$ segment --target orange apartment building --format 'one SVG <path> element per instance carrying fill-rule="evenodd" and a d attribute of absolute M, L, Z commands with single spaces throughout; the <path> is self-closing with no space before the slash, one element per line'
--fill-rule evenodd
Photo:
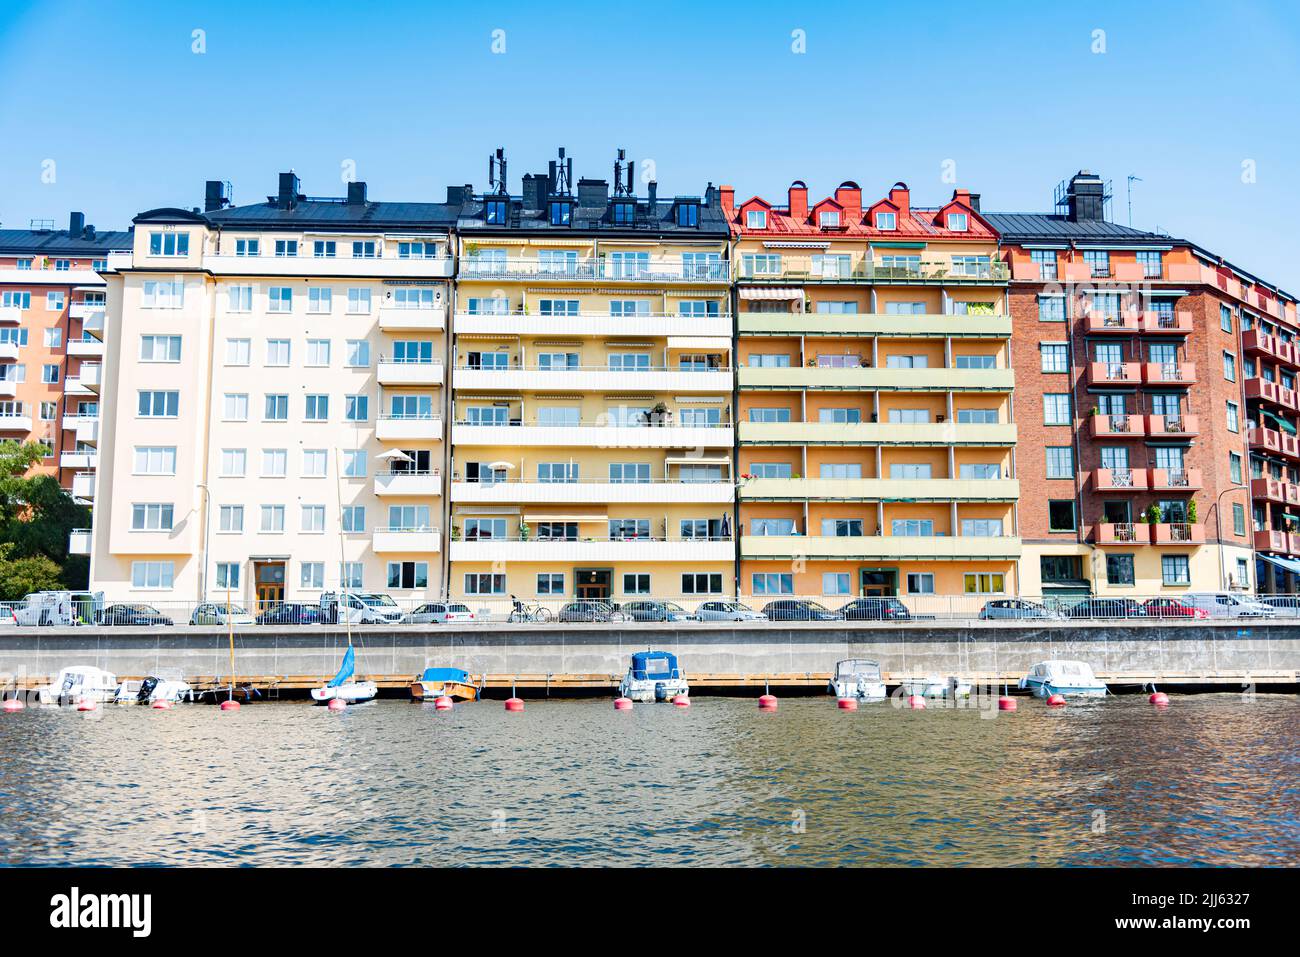
<path fill-rule="evenodd" d="M 86 223 L 83 213 L 72 212 L 67 230 L 56 230 L 52 221 L 34 221 L 28 229 L 0 229 L 0 440 L 32 441 L 44 444 L 49 452 L 36 468 L 54 476 L 79 499 L 93 500 L 99 417 L 98 398 L 105 312 L 105 283 L 99 273 L 105 268 L 109 251 L 130 247 L 130 232 L 100 232 Z"/>

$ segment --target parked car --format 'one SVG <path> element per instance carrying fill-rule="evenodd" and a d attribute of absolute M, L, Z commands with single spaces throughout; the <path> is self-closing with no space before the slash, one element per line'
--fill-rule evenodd
<path fill-rule="evenodd" d="M 592 599 L 584 599 L 565 604 L 561 609 L 557 617 L 560 622 L 576 623 L 589 622 L 613 622 L 626 620 L 625 614 L 610 603 L 606 601 Z"/>
<path fill-rule="evenodd" d="M 196 607 L 190 618 L 190 625 L 226 625 L 229 621 L 237 625 L 251 625 L 255 623 L 254 617 L 239 605 L 230 605 L 228 610 L 224 603 L 203 603 Z"/>
<path fill-rule="evenodd" d="M 99 617 L 98 624 L 106 626 L 135 626 L 174 625 L 173 620 L 151 606 L 142 604 L 114 604 L 104 608 Z"/>
<path fill-rule="evenodd" d="M 861 597 L 853 600 L 838 609 L 838 615 L 847 620 L 910 620 L 912 616 L 909 610 L 899 599 L 890 597 Z"/>
<path fill-rule="evenodd" d="M 1151 598 L 1142 604 L 1145 615 L 1152 618 L 1182 618 L 1207 619 L 1210 615 L 1203 609 L 1194 607 L 1172 597 Z"/>
<path fill-rule="evenodd" d="M 1279 609 L 1263 602 L 1249 595 L 1240 595 L 1227 592 L 1207 592 L 1203 593 L 1185 593 L 1179 597 L 1186 604 L 1206 611 L 1209 618 L 1239 618 L 1272 617 L 1278 614 Z"/>
<path fill-rule="evenodd" d="M 404 613 L 389 595 L 378 593 L 366 593 L 357 596 L 381 619 L 381 623 L 395 623 L 401 621 Z"/>
<path fill-rule="evenodd" d="M 799 599 L 784 599 L 768 603 L 763 609 L 763 613 L 770 621 L 822 621 L 843 620 L 839 614 L 814 601 Z"/>
<path fill-rule="evenodd" d="M 986 602 L 978 617 L 983 620 L 997 620 L 1012 619 L 1016 620 L 1033 619 L 1056 619 L 1060 617 L 1059 613 L 1038 602 L 1024 599 L 997 599 Z"/>
<path fill-rule="evenodd" d="M 56 626 L 78 625 L 94 622 L 105 605 L 103 592 L 76 592 L 59 590 L 30 593 L 20 602 L 12 603 L 12 622 L 17 625 Z"/>
<path fill-rule="evenodd" d="M 354 624 L 387 624 L 400 620 L 401 612 L 398 608 L 395 618 L 384 607 L 373 601 L 377 596 L 349 592 L 339 593 L 329 591 L 321 593 L 319 609 L 319 621 L 325 624 L 337 624 L 347 620 Z"/>
<path fill-rule="evenodd" d="M 1274 608 L 1279 616 L 1294 617 L 1300 614 L 1300 596 L 1287 595 L 1285 596 L 1271 596 L 1259 598 L 1260 602 Z"/>
<path fill-rule="evenodd" d="M 694 617 L 700 621 L 767 621 L 766 616 L 737 601 L 722 600 L 704 602 L 699 606 Z"/>
<path fill-rule="evenodd" d="M 429 602 L 421 605 L 400 620 L 405 624 L 439 624 L 475 621 L 474 612 L 465 604 L 456 602 Z"/>
<path fill-rule="evenodd" d="M 1064 610 L 1064 616 L 1071 618 L 1093 618 L 1118 619 L 1141 618 L 1145 617 L 1145 610 L 1138 602 L 1129 598 L 1108 598 L 1091 597 L 1082 600 Z"/>
<path fill-rule="evenodd" d="M 641 600 L 623 603 L 619 608 L 629 620 L 647 622 L 664 622 L 685 621 L 690 617 L 683 607 L 673 602 L 656 600 Z"/>
<path fill-rule="evenodd" d="M 256 618 L 256 624 L 281 624 L 300 625 L 322 623 L 321 610 L 319 606 L 305 603 L 281 602 L 268 608 Z"/>

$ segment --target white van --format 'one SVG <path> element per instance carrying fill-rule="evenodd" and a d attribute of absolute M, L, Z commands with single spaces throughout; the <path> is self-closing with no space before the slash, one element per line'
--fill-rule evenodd
<path fill-rule="evenodd" d="M 1185 604 L 1205 611 L 1210 618 L 1255 618 L 1274 617 L 1278 610 L 1248 595 L 1225 592 L 1211 592 L 1207 593 L 1192 593 L 1180 595 L 1179 599 Z"/>
<path fill-rule="evenodd" d="M 29 594 L 13 608 L 14 623 L 21 626 L 64 626 L 94 623 L 105 605 L 103 592 L 44 591 Z"/>

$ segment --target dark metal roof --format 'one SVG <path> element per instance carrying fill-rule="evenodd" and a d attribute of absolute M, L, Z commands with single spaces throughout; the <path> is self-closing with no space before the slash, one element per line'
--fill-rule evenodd
<path fill-rule="evenodd" d="M 297 201 L 291 209 L 284 209 L 271 202 L 215 210 L 199 216 L 213 225 L 225 228 L 245 226 L 254 228 L 354 230 L 358 228 L 410 229 L 415 230 L 445 230 L 455 224 L 460 207 L 444 203 L 398 202 L 370 202 L 349 204 L 342 201 L 308 199 Z"/>
<path fill-rule="evenodd" d="M 1111 241 L 1142 245 L 1186 244 L 1182 240 L 1105 221 L 1070 221 L 1066 216 L 1058 214 L 1015 212 L 1006 213 L 989 212 L 982 214 L 998 232 L 1004 242 L 1061 241 Z"/>
<path fill-rule="evenodd" d="M 596 206 L 580 206 L 574 196 L 570 225 L 551 225 L 547 209 L 525 209 L 522 197 L 510 197 L 509 224 L 488 224 L 485 220 L 486 200 L 500 197 L 489 195 L 477 196 L 463 204 L 455 225 L 458 230 L 508 233 L 580 234 L 595 233 L 611 235 L 654 237 L 674 236 L 679 238 L 702 237 L 722 240 L 729 237 L 730 231 L 721 209 L 694 196 L 659 199 L 651 206 L 649 199 L 624 196 L 611 197 L 608 204 Z M 698 226 L 678 226 L 675 211 L 683 201 L 699 205 Z M 637 208 L 634 223 L 614 223 L 610 207 L 616 202 L 636 202 Z"/>
<path fill-rule="evenodd" d="M 95 232 L 92 237 L 86 234 L 71 236 L 67 230 L 11 230 L 0 230 L 0 255 L 93 256 L 105 254 L 109 251 L 129 249 L 132 244 L 132 233 L 128 231 L 113 231 Z"/>

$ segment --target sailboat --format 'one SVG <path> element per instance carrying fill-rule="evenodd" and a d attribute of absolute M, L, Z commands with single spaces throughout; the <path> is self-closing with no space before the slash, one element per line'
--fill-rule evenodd
<path fill-rule="evenodd" d="M 318 703 L 326 703 L 336 698 L 350 704 L 373 700 L 377 695 L 378 689 L 376 684 L 372 681 L 357 682 L 352 680 L 355 670 L 355 650 L 350 640 L 338 673 L 324 687 L 311 689 L 311 696 Z"/>

